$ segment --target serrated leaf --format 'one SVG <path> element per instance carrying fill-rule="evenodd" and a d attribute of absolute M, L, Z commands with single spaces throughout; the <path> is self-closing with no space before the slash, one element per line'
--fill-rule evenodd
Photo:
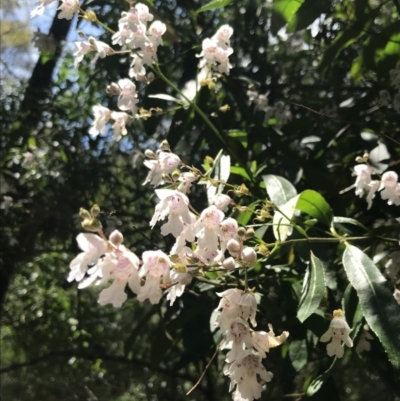
<path fill-rule="evenodd" d="M 331 209 L 329 205 L 323 197 L 318 192 L 311 190 L 304 190 L 300 195 L 296 208 L 309 215 L 315 218 L 320 222 L 330 227 L 333 218 L 333 214 Z"/>
<path fill-rule="evenodd" d="M 282 205 L 286 203 L 291 199 L 297 195 L 297 191 L 295 187 L 287 180 L 281 176 L 273 175 L 265 175 L 261 177 L 265 183 L 268 196 L 269 196 L 270 200 L 278 206 Z"/>
<path fill-rule="evenodd" d="M 400 368 L 400 309 L 389 289 L 386 285 L 386 280 L 379 270 L 368 256 L 355 246 L 346 244 L 347 246 L 343 255 L 343 264 L 349 280 L 351 284 L 355 289 L 357 293 L 365 319 L 370 327 L 379 339 L 388 355 L 389 360 L 395 368 Z"/>
<path fill-rule="evenodd" d="M 196 10 L 195 14 L 216 9 L 229 5 L 233 0 L 212 0 L 212 1 L 201 7 L 197 10 Z"/>
<path fill-rule="evenodd" d="M 325 279 L 323 266 L 321 261 L 310 251 L 310 262 L 305 275 L 301 297 L 297 314 L 297 318 L 303 323 L 318 307 L 325 292 Z"/>
<path fill-rule="evenodd" d="M 296 206 L 299 198 L 299 194 L 293 198 L 283 205 L 279 206 L 279 211 L 275 211 L 273 218 L 273 232 L 276 239 L 280 241 L 285 241 L 288 236 L 292 234 L 293 228 L 292 224 L 290 220 L 292 219 L 294 215 L 296 210 Z"/>

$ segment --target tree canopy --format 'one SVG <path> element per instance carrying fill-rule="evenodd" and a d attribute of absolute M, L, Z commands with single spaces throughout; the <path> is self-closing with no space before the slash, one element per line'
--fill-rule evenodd
<path fill-rule="evenodd" d="M 271 324 L 280 346 L 270 351 L 262 366 L 274 376 L 261 382 L 263 400 L 400 400 L 400 187 L 397 176 L 400 172 L 400 4 L 398 0 L 212 0 L 142 0 L 152 15 L 166 27 L 157 49 L 157 62 L 147 64 L 145 73 L 130 73 L 132 60 L 140 65 L 146 54 L 112 38 L 120 29 L 121 14 L 139 3 L 83 1 L 69 19 L 58 19 L 66 2 L 62 0 L 47 33 L 34 37 L 40 55 L 28 81 L 19 81 L 4 73 L 2 78 L 1 197 L 1 391 L 4 398 L 16 400 L 115 400 L 230 400 L 228 365 L 232 370 L 236 362 L 226 361 L 228 350 L 219 349 L 225 335 L 215 309 L 231 295 L 216 295 L 237 288 L 257 300 L 257 330 L 269 332 Z M 84 231 L 81 218 L 91 221 L 85 228 L 100 235 L 90 224 L 99 219 L 105 239 L 117 229 L 124 234 L 124 245 L 142 259 L 143 252 L 160 250 L 169 256 L 172 273 L 191 272 L 190 282 L 172 306 L 164 295 L 159 302 L 140 301 L 132 289 L 126 289 L 127 299 L 121 307 L 98 304 L 100 287 L 78 288 L 78 283 L 67 281 L 71 262 L 81 251 L 75 238 Z M 193 185 L 189 197 L 192 212 L 206 209 L 211 192 L 222 191 L 232 199 L 224 217 L 235 219 L 244 230 L 238 239 L 241 248 L 254 249 L 258 258 L 253 264 L 232 252 L 236 263 L 231 270 L 222 266 L 222 259 L 208 264 L 193 258 L 186 268 L 169 253 L 176 240 L 173 235 L 160 235 L 160 222 L 152 229 L 149 224 L 165 188 L 176 190 L 183 173 L 191 171 L 203 185 Z M 114 116 L 99 135 L 90 135 L 96 125 L 96 106 L 121 111 L 121 79 L 135 81 L 134 116 L 126 121 L 126 134 L 116 135 Z M 205 41 L 227 24 L 234 30 L 223 50 L 232 49 L 228 64 L 219 58 L 211 71 L 210 60 L 199 65 L 206 52 Z M 149 160 L 157 161 L 160 153 L 176 154 L 184 164 L 180 172 L 164 170 L 156 191 L 146 180 Z M 15 31 L 2 46 L 17 49 L 26 45 L 26 29 L 16 38 Z M 84 42 L 93 50 L 77 64 L 76 55 Z M 335 329 L 344 330 L 340 338 L 349 346 L 334 348 Z M 101 54 L 100 40 L 115 49 Z M 17 29 L 11 20 L 1 30 Z M 186 243 L 193 252 L 198 238 Z M 255 327 L 247 329 L 255 342 Z M 322 340 L 328 329 L 328 347 Z M 109 248 L 100 255 L 106 261 Z M 163 294 L 171 290 L 163 283 Z"/>

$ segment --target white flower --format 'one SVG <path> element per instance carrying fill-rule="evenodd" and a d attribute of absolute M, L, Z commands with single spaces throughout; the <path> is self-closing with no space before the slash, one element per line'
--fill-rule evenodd
<path fill-rule="evenodd" d="M 223 211 L 223 212 L 227 212 L 228 210 L 228 208 L 232 200 L 228 195 L 222 194 L 217 194 L 213 202 L 217 207 L 219 209 Z"/>
<path fill-rule="evenodd" d="M 199 247 L 204 249 L 215 250 L 218 248 L 218 236 L 221 235 L 221 223 L 224 217 L 224 213 L 218 209 L 215 205 L 213 205 L 203 210 L 198 220 L 194 225 L 194 229 L 198 242 Z"/>
<path fill-rule="evenodd" d="M 93 51 L 97 52 L 96 56 L 92 59 L 91 64 L 95 63 L 99 57 L 104 59 L 106 56 L 114 53 L 114 50 L 110 46 L 103 42 L 97 40 L 92 37 L 89 37 L 88 41 L 75 42 L 78 49 L 76 53 L 74 53 L 75 59 L 74 63 L 75 67 L 81 62 L 85 54 L 89 53 L 89 52 Z"/>
<path fill-rule="evenodd" d="M 366 200 L 368 204 L 367 210 L 369 210 L 371 208 L 372 204 L 372 200 L 375 196 L 375 194 L 378 190 L 380 185 L 381 185 L 380 181 L 372 180 L 374 181 L 370 181 L 370 182 L 368 185 L 369 188 L 368 193 L 366 197 Z"/>
<path fill-rule="evenodd" d="M 371 181 L 372 168 L 365 164 L 359 164 L 354 167 L 355 176 L 356 175 L 357 176 L 355 184 L 355 192 L 357 196 L 363 196 L 364 192 L 369 189 L 369 184 Z"/>
<path fill-rule="evenodd" d="M 222 25 L 217 31 L 213 37 L 213 38 L 221 48 L 226 49 L 230 47 L 230 37 L 232 36 L 233 32 L 233 28 L 228 25 Z"/>
<path fill-rule="evenodd" d="M 196 223 L 197 218 L 194 214 L 190 212 L 191 222 L 190 224 L 186 223 L 182 218 L 181 220 L 183 227 L 183 229 L 178 237 L 176 237 L 176 241 L 174 245 L 171 249 L 171 254 L 178 254 L 182 251 L 186 244 L 186 240 L 188 242 L 194 242 L 195 240 L 194 227 L 195 221 Z"/>
<path fill-rule="evenodd" d="M 114 120 L 114 124 L 112 126 L 115 141 L 116 140 L 117 141 L 121 139 L 121 137 L 127 134 L 126 124 L 130 117 L 127 113 L 123 112 L 119 112 L 113 111 L 111 113 L 111 119 Z"/>
<path fill-rule="evenodd" d="M 65 19 L 70 20 L 79 9 L 80 5 L 78 0 L 61 0 L 61 6 L 57 9 L 62 11 L 58 14 L 58 19 Z"/>
<path fill-rule="evenodd" d="M 246 292 L 242 294 L 242 295 L 239 303 L 241 307 L 241 317 L 246 320 L 249 319 L 254 328 L 258 325 L 255 319 L 257 308 L 257 302 L 253 292 Z"/>
<path fill-rule="evenodd" d="M 382 176 L 381 185 L 379 189 L 383 191 L 381 191 L 381 195 L 382 199 L 387 200 L 389 205 L 393 204 L 400 205 L 400 188 L 398 184 L 398 175 L 392 171 L 387 171 Z"/>
<path fill-rule="evenodd" d="M 178 296 L 179 298 L 183 293 L 186 285 L 190 283 L 193 277 L 190 273 L 190 271 L 184 272 L 179 272 L 174 269 L 170 273 L 171 282 L 173 283 L 168 292 L 166 299 L 170 301 L 170 306 L 172 306 Z"/>
<path fill-rule="evenodd" d="M 245 349 L 251 349 L 253 345 L 252 337 L 250 333 L 250 329 L 247 323 L 244 319 L 238 317 L 231 321 L 228 329 L 226 332 L 226 337 L 223 344 L 222 343 L 221 348 L 228 345 L 231 345 L 231 350 L 227 353 L 226 358 L 226 362 L 230 363 L 245 356 Z"/>
<path fill-rule="evenodd" d="M 104 134 L 105 132 L 105 126 L 111 117 L 111 111 L 107 108 L 100 105 L 95 105 L 94 107 L 93 105 L 94 120 L 92 124 L 92 126 L 89 131 L 89 135 L 96 136 L 100 133 Z"/>
<path fill-rule="evenodd" d="M 221 293 L 216 294 L 221 297 L 219 304 L 216 310 L 222 310 L 218 316 L 216 320 L 215 325 L 220 327 L 221 331 L 224 332 L 229 329 L 230 322 L 241 315 L 240 301 L 243 293 L 243 291 L 236 289 L 229 289 Z"/>
<path fill-rule="evenodd" d="M 160 300 L 162 296 L 162 292 L 160 287 L 161 281 L 165 284 L 170 282 L 170 271 L 171 263 L 167 255 L 160 250 L 156 251 L 145 251 L 142 256 L 143 261 L 143 265 L 140 272 L 140 276 L 142 277 L 146 276 L 146 281 L 137 297 L 140 302 L 142 302 L 147 299 L 153 304 L 157 304 Z"/>
<path fill-rule="evenodd" d="M 102 305 L 110 303 L 115 307 L 121 307 L 128 297 L 125 291 L 126 284 L 128 284 L 130 288 L 134 293 L 138 294 L 141 290 L 138 270 L 139 268 L 140 261 L 135 254 L 122 245 L 120 245 L 117 250 L 111 254 L 107 255 L 101 266 L 101 275 L 102 277 L 98 284 L 99 285 L 113 279 L 113 282 L 111 286 L 101 291 L 98 302 Z"/>
<path fill-rule="evenodd" d="M 221 247 L 221 251 L 224 253 L 226 249 L 227 242 L 231 239 L 236 239 L 237 237 L 238 224 L 236 220 L 232 218 L 226 218 L 221 224 L 221 232 L 220 237 Z"/>
<path fill-rule="evenodd" d="M 71 261 L 70 266 L 71 271 L 67 279 L 70 282 L 74 280 L 81 281 L 85 275 L 88 268 L 96 264 L 101 256 L 106 252 L 107 248 L 107 242 L 97 235 L 88 233 L 86 234 L 80 233 L 76 238 L 79 247 L 83 252 L 78 255 Z"/>
<path fill-rule="evenodd" d="M 166 31 L 166 25 L 163 23 L 159 21 L 154 21 L 150 26 L 148 30 L 149 39 L 150 39 L 155 46 L 161 45 L 162 41 L 161 37 Z"/>
<path fill-rule="evenodd" d="M 178 179 L 181 183 L 178 187 L 178 190 L 185 194 L 186 194 L 190 193 L 190 189 L 193 182 L 197 180 L 197 176 L 194 174 L 190 172 L 183 172 Z"/>
<path fill-rule="evenodd" d="M 137 114 L 137 108 L 136 104 L 138 103 L 137 97 L 136 88 L 135 84 L 129 79 L 125 78 L 118 81 L 118 85 L 121 90 L 120 94 L 118 98 L 118 103 L 117 105 L 119 109 L 124 111 L 128 110 L 132 112 L 133 116 Z"/>
<path fill-rule="evenodd" d="M 42 15 L 44 11 L 46 6 L 57 0 L 39 0 L 39 5 L 33 10 L 32 10 L 30 14 L 31 18 L 36 17 L 34 16 Z"/>
<path fill-rule="evenodd" d="M 153 228 L 157 221 L 165 219 L 168 215 L 168 222 L 161 227 L 161 234 L 165 236 L 170 233 L 177 237 L 181 234 L 184 228 L 183 222 L 190 225 L 192 221 L 188 207 L 189 203 L 189 199 L 183 194 L 177 190 L 161 189 L 162 190 L 154 190 L 161 201 L 156 205 L 155 212 L 150 222 L 151 229 Z"/>
<path fill-rule="evenodd" d="M 395 289 L 394 294 L 393 292 L 393 296 L 398 304 L 400 305 L 400 291 L 399 289 Z"/>
<path fill-rule="evenodd" d="M 339 358 L 342 358 L 344 354 L 344 350 L 342 345 L 342 341 L 349 347 L 353 347 L 353 342 L 349 336 L 350 328 L 345 320 L 343 315 L 343 311 L 340 309 L 333 312 L 334 317 L 331 322 L 329 328 L 326 333 L 324 333 L 320 339 L 321 342 L 327 342 L 332 339 L 332 340 L 327 346 L 327 352 L 330 357 L 334 355 Z"/>
<path fill-rule="evenodd" d="M 144 165 L 150 169 L 147 177 L 143 184 L 149 183 L 155 187 L 163 183 L 164 183 L 162 176 L 165 174 L 169 174 L 173 172 L 181 163 L 180 158 L 176 155 L 170 152 L 161 151 L 158 155 L 158 160 L 145 160 Z"/>
<path fill-rule="evenodd" d="M 271 381 L 273 374 L 265 369 L 261 362 L 261 357 L 256 353 L 250 350 L 247 350 L 243 358 L 239 359 L 232 363 L 229 369 L 225 370 L 224 374 L 229 376 L 231 380 L 230 391 L 232 391 L 236 384 L 236 390 L 233 396 L 233 401 L 251 401 L 261 397 L 262 385 L 257 380 L 257 374 L 266 382 Z"/>
<path fill-rule="evenodd" d="M 139 4 L 136 4 L 134 8 L 135 8 L 139 20 L 144 23 L 149 22 L 153 20 L 153 16 L 149 11 L 149 7 L 141 3 L 137 3 Z"/>

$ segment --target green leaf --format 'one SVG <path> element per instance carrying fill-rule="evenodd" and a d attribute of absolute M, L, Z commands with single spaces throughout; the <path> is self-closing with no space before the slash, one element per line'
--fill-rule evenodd
<path fill-rule="evenodd" d="M 212 1 L 201 7 L 197 10 L 196 10 L 195 14 L 202 13 L 200 12 L 208 11 L 216 9 L 229 5 L 232 1 L 233 0 L 212 0 Z"/>
<path fill-rule="evenodd" d="M 261 177 L 265 183 L 267 192 L 270 200 L 278 206 L 286 204 L 288 201 L 297 195 L 297 192 L 295 188 L 289 181 L 284 178 L 280 176 L 274 175 L 265 175 Z"/>
<path fill-rule="evenodd" d="M 361 223 L 358 221 L 354 219 L 340 216 L 334 216 L 333 221 L 334 224 L 350 224 L 355 225 L 363 229 L 368 232 L 370 232 L 370 230 Z"/>
<path fill-rule="evenodd" d="M 400 53 L 400 33 L 398 33 L 391 36 L 389 41 L 388 41 L 384 50 L 384 52 L 388 55 L 399 55 Z"/>
<path fill-rule="evenodd" d="M 291 235 L 293 228 L 291 221 L 294 215 L 299 197 L 299 194 L 286 203 L 278 208 L 281 211 L 275 211 L 273 218 L 273 230 L 275 238 L 280 241 L 285 241 L 288 236 Z"/>
<path fill-rule="evenodd" d="M 379 339 L 388 355 L 388 357 L 394 367 L 400 368 L 400 317 L 399 308 L 386 284 L 386 280 L 370 258 L 359 249 L 354 246 L 346 244 L 347 246 L 343 256 L 343 264 L 350 282 L 357 292 L 364 316 L 367 322 Z"/>
<path fill-rule="evenodd" d="M 289 346 L 289 357 L 293 367 L 296 371 L 298 371 L 307 363 L 308 355 L 307 348 L 307 344 L 305 339 L 299 340 L 298 339 L 291 341 L 291 342 Z"/>
<path fill-rule="evenodd" d="M 307 396 L 311 396 L 318 392 L 326 381 L 330 376 L 331 375 L 331 371 L 333 368 L 336 362 L 337 358 L 335 358 L 333 362 L 329 368 L 322 374 L 313 380 L 307 390 Z"/>
<path fill-rule="evenodd" d="M 233 174 L 239 175 L 248 180 L 251 181 L 251 179 L 250 177 L 244 168 L 236 166 L 231 166 L 230 168 L 230 172 Z"/>
<path fill-rule="evenodd" d="M 293 17 L 304 1 L 305 0 L 279 0 L 274 2 L 273 6 L 273 10 L 280 14 L 285 20 L 287 22 L 289 22 Z"/>
<path fill-rule="evenodd" d="M 324 271 L 322 263 L 311 251 L 310 254 L 310 262 L 305 275 L 303 285 L 302 293 L 297 314 L 297 318 L 303 323 L 318 307 L 325 292 L 325 282 Z"/>
<path fill-rule="evenodd" d="M 311 190 L 304 190 L 300 195 L 296 208 L 309 215 L 315 218 L 320 222 L 330 227 L 333 218 L 333 214 L 331 209 L 329 205 L 326 201 L 318 192 Z"/>

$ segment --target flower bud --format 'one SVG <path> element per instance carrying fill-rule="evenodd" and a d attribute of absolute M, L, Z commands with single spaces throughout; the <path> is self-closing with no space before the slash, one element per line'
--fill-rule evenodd
<path fill-rule="evenodd" d="M 249 247 L 245 247 L 247 248 L 244 248 L 241 255 L 241 259 L 245 262 L 250 263 L 250 264 L 256 262 L 257 258 L 257 255 L 253 248 Z"/>
<path fill-rule="evenodd" d="M 179 273 L 185 273 L 187 272 L 187 268 L 185 264 L 178 262 L 179 263 L 175 263 L 174 267 L 176 272 Z"/>
<path fill-rule="evenodd" d="M 106 93 L 110 94 L 111 95 L 120 95 L 121 91 L 121 90 L 117 84 L 116 83 L 112 83 L 106 87 Z"/>
<path fill-rule="evenodd" d="M 368 161 L 369 158 L 369 154 L 368 153 L 364 153 L 363 157 L 364 161 Z"/>
<path fill-rule="evenodd" d="M 86 11 L 83 17 L 86 21 L 92 22 L 96 22 L 97 21 L 97 17 L 94 11 L 90 10 L 88 11 Z"/>
<path fill-rule="evenodd" d="M 161 150 L 166 151 L 170 151 L 170 146 L 167 140 L 163 140 L 160 145 Z"/>
<path fill-rule="evenodd" d="M 79 29 L 77 32 L 80 38 L 85 39 L 88 37 L 81 31 Z"/>
<path fill-rule="evenodd" d="M 81 218 L 86 219 L 91 219 L 92 217 L 90 213 L 86 209 L 80 208 L 79 215 Z"/>
<path fill-rule="evenodd" d="M 227 243 L 227 249 L 231 252 L 239 252 L 240 250 L 240 243 L 236 240 L 232 238 Z"/>
<path fill-rule="evenodd" d="M 100 209 L 98 205 L 96 204 L 94 204 L 91 209 L 90 212 L 92 217 L 95 218 L 100 214 Z"/>
<path fill-rule="evenodd" d="M 363 158 L 361 156 L 357 156 L 355 160 L 356 162 L 360 163 L 364 163 L 365 162 Z"/>
<path fill-rule="evenodd" d="M 239 236 L 240 238 L 245 236 L 246 234 L 246 229 L 242 227 L 240 227 L 237 231 L 238 238 Z"/>
<path fill-rule="evenodd" d="M 99 232 L 102 230 L 102 226 L 100 221 L 97 219 L 85 219 L 81 224 L 84 229 L 88 231 L 95 232 Z"/>
<path fill-rule="evenodd" d="M 173 180 L 176 181 L 178 180 L 181 174 L 181 171 L 179 169 L 175 169 L 172 173 L 171 175 Z"/>
<path fill-rule="evenodd" d="M 147 74 L 147 77 L 148 83 L 152 82 L 154 79 L 155 78 L 154 73 L 150 72 Z"/>
<path fill-rule="evenodd" d="M 152 150 L 148 149 L 146 149 L 145 152 L 145 156 L 151 159 L 156 159 L 156 155 Z"/>
<path fill-rule="evenodd" d="M 123 241 L 123 237 L 122 233 L 117 230 L 115 230 L 110 234 L 109 239 L 114 245 L 118 247 Z"/>
<path fill-rule="evenodd" d="M 235 259 L 232 257 L 227 257 L 222 264 L 223 268 L 227 270 L 234 270 L 235 266 Z"/>
<path fill-rule="evenodd" d="M 247 229 L 245 236 L 246 240 L 247 239 L 254 237 L 255 233 L 253 228 L 248 228 L 250 229 Z"/>

